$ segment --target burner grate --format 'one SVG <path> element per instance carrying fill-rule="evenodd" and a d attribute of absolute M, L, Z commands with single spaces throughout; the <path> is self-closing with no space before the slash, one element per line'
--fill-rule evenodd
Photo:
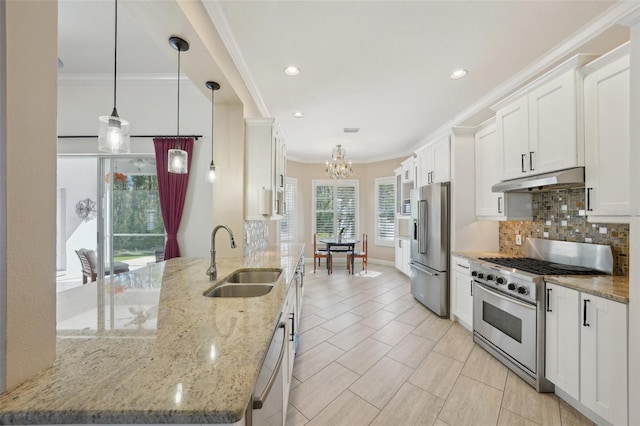
<path fill-rule="evenodd" d="M 486 257 L 479 260 L 481 260 L 512 268 L 517 269 L 531 273 L 542 275 L 604 275 L 607 273 L 581 266 L 554 263 L 549 261 L 527 258 L 508 258 Z"/>

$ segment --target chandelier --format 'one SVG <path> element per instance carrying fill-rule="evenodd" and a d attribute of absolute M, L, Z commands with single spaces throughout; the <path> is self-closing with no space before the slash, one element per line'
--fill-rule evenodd
<path fill-rule="evenodd" d="M 333 179 L 343 179 L 347 178 L 351 176 L 353 172 L 352 163 L 346 161 L 346 151 L 341 145 L 337 145 L 332 152 L 332 156 L 333 160 L 331 163 L 327 161 L 326 163 L 326 175 Z"/>

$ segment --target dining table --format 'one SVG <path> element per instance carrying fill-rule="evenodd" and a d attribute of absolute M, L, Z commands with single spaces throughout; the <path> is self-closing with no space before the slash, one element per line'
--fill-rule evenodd
<path fill-rule="evenodd" d="M 329 259 L 331 260 L 332 252 L 339 252 L 354 253 L 355 245 L 360 242 L 359 240 L 350 238 L 320 238 L 319 241 L 325 244 L 327 251 Z M 332 261 L 330 260 L 326 262 L 327 264 L 327 269 L 329 274 L 333 273 L 332 272 Z M 352 275 L 354 272 L 354 266 L 355 256 L 351 256 L 351 266 L 350 270 Z"/>

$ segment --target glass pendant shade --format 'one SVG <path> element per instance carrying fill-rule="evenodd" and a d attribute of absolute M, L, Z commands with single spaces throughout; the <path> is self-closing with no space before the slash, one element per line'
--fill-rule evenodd
<path fill-rule="evenodd" d="M 99 116 L 98 141 L 98 149 L 103 152 L 114 153 L 130 153 L 130 125 L 128 121 L 120 119 L 115 108 L 111 116 Z"/>
<path fill-rule="evenodd" d="M 209 167 L 209 169 L 207 175 L 207 180 L 209 183 L 213 183 L 216 177 L 215 166 L 213 162 L 214 161 L 212 161 Z"/>
<path fill-rule="evenodd" d="M 172 173 L 183 174 L 187 174 L 188 154 L 186 151 L 178 149 L 168 149 L 168 172 Z"/>

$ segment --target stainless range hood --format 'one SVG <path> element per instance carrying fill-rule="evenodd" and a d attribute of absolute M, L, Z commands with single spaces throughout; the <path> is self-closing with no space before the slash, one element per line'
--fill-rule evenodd
<path fill-rule="evenodd" d="M 579 188 L 584 188 L 585 184 L 585 171 L 584 167 L 576 167 L 548 173 L 530 176 L 501 182 L 492 186 L 492 192 L 521 192 L 525 193 L 556 190 L 560 189 Z"/>

